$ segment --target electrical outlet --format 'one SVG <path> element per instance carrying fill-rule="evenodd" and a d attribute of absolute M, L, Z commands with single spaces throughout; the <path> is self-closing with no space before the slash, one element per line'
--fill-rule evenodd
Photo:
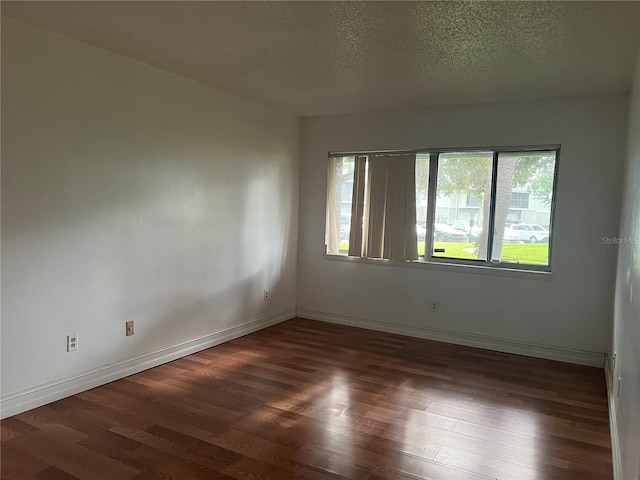
<path fill-rule="evenodd" d="M 126 336 L 130 336 L 134 335 L 134 321 L 132 320 L 126 322 Z"/>
<path fill-rule="evenodd" d="M 432 302 L 432 311 L 435 312 L 439 312 L 440 308 L 440 306 L 439 302 Z"/>
<path fill-rule="evenodd" d="M 73 333 L 75 334 L 71 334 L 67 335 L 67 352 L 75 351 L 78 350 L 79 336 L 77 333 Z"/>
<path fill-rule="evenodd" d="M 264 301 L 267 301 L 269 297 L 269 292 L 268 290 L 264 290 Z"/>

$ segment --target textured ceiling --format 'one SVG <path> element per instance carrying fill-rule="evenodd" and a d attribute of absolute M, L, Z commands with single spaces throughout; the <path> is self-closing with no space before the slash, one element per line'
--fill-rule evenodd
<path fill-rule="evenodd" d="M 430 106 L 628 92 L 635 62 L 640 44 L 640 2 L 227 2 L 68 2 L 2 2 L 2 13 L 222 89 L 300 115 L 333 114 Z"/>

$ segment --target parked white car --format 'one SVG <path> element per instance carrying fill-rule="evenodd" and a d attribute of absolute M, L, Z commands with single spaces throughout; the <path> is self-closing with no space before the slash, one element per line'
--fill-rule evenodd
<path fill-rule="evenodd" d="M 519 238 L 517 234 L 508 227 L 505 227 L 504 232 L 503 239 L 503 243 L 519 243 Z"/>
<path fill-rule="evenodd" d="M 540 225 L 534 224 L 513 224 L 510 228 L 519 241 L 530 243 L 547 243 L 549 240 L 549 232 L 545 228 Z"/>

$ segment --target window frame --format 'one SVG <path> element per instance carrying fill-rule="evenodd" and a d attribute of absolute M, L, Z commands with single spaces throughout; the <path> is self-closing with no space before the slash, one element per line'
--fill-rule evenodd
<path fill-rule="evenodd" d="M 534 273 L 551 273 L 553 262 L 556 202 L 561 148 L 560 144 L 498 147 L 494 146 L 483 147 L 431 148 L 408 150 L 391 150 L 340 152 L 329 152 L 328 157 L 364 156 L 413 154 L 418 155 L 429 155 L 429 170 L 426 219 L 427 233 L 425 237 L 425 254 L 416 260 L 401 262 L 389 260 L 339 254 L 324 254 L 328 257 L 340 259 L 391 264 L 448 265 L 458 267 L 477 267 L 494 270 L 519 271 Z M 492 255 L 495 231 L 495 220 L 498 161 L 500 154 L 516 154 L 528 152 L 555 152 L 554 174 L 552 188 L 552 200 L 549 206 L 549 222 L 548 265 L 540 265 L 492 260 Z M 437 178 L 440 153 L 472 153 L 474 152 L 492 153 L 491 194 L 489 209 L 487 248 L 487 260 L 475 259 L 465 259 L 442 256 L 433 257 L 434 239 L 433 230 L 436 217 Z"/>

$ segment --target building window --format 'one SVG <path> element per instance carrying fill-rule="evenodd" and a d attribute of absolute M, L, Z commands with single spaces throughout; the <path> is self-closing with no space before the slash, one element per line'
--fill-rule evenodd
<path fill-rule="evenodd" d="M 558 146 L 531 150 L 476 150 L 468 149 L 437 151 L 331 154 L 329 164 L 326 234 L 326 254 L 407 262 L 452 263 L 494 267 L 549 271 L 551 266 L 552 227 Z"/>
<path fill-rule="evenodd" d="M 529 192 L 511 192 L 511 208 L 525 209 L 529 209 Z"/>
<path fill-rule="evenodd" d="M 480 201 L 477 196 L 471 193 L 468 193 L 466 197 L 466 206 L 471 207 L 479 207 L 480 205 Z"/>

